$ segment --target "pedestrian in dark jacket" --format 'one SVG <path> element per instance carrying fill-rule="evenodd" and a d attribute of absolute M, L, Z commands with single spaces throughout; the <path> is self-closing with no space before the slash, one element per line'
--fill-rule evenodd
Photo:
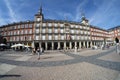
<path fill-rule="evenodd" d="M 39 47 L 37 50 L 38 58 L 39 61 L 40 59 L 40 54 L 41 52 Z"/>

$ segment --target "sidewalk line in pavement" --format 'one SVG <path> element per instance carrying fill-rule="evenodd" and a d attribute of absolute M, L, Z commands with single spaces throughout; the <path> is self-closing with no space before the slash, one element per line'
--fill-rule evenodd
<path fill-rule="evenodd" d="M 115 80 L 120 80 L 120 72 L 119 74 Z"/>
<path fill-rule="evenodd" d="M 9 71 L 16 67 L 15 65 L 3 64 L 1 64 L 0 67 L 0 75 L 4 75 L 5 74 Z"/>
<path fill-rule="evenodd" d="M 15 61 L 25 61 L 31 58 L 33 56 L 25 56 L 15 59 Z"/>
<path fill-rule="evenodd" d="M 4 75 L 5 74 L 9 71 L 16 67 L 17 66 L 13 65 L 3 63 L 3 64 L 0 65 L 0 75 Z M 33 56 L 25 56 L 15 59 L 17 61 L 25 61 L 31 58 Z"/>

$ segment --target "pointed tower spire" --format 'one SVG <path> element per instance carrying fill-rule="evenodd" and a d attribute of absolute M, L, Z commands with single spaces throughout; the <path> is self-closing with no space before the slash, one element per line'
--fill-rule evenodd
<path fill-rule="evenodd" d="M 85 15 L 82 11 L 81 16 L 82 16 L 82 20 L 85 20 Z"/>
<path fill-rule="evenodd" d="M 42 4 L 40 7 L 40 13 L 42 16 Z"/>
<path fill-rule="evenodd" d="M 86 25 L 90 24 L 89 23 L 88 24 L 89 20 L 87 20 L 84 13 L 83 12 L 81 13 L 82 19 L 81 23 Z"/>
<path fill-rule="evenodd" d="M 39 9 L 37 14 L 35 14 L 35 21 L 42 21 L 44 18 L 44 16 L 42 12 L 42 4 Z"/>
<path fill-rule="evenodd" d="M 38 14 L 42 15 L 42 5 L 41 5 L 39 10 L 38 13 Z"/>

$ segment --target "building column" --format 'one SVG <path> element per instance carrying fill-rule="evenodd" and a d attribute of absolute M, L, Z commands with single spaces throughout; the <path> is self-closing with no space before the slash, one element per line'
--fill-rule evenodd
<path fill-rule="evenodd" d="M 81 49 L 81 42 L 79 42 L 79 49 Z"/>
<path fill-rule="evenodd" d="M 72 49 L 72 42 L 70 42 L 69 45 L 70 45 L 70 49 Z"/>
<path fill-rule="evenodd" d="M 85 42 L 83 42 L 83 47 L 85 47 Z"/>
<path fill-rule="evenodd" d="M 52 51 L 54 48 L 54 42 L 52 42 Z"/>
<path fill-rule="evenodd" d="M 47 42 L 45 42 L 45 50 L 47 50 Z"/>
<path fill-rule="evenodd" d="M 95 43 L 97 42 L 94 42 L 94 47 L 96 44 Z"/>
<path fill-rule="evenodd" d="M 75 46 L 73 47 L 77 47 L 77 42 L 75 42 Z"/>
<path fill-rule="evenodd" d="M 87 40 L 87 48 L 89 48 L 89 42 Z"/>
<path fill-rule="evenodd" d="M 39 46 L 41 49 L 41 42 L 39 42 Z"/>
<path fill-rule="evenodd" d="M 60 42 L 58 42 L 58 48 L 56 49 L 60 49 Z"/>
<path fill-rule="evenodd" d="M 93 44 L 92 45 L 92 40 L 90 43 L 90 47 L 92 48 Z"/>
<path fill-rule="evenodd" d="M 66 51 L 66 42 L 64 42 L 64 48 Z"/>

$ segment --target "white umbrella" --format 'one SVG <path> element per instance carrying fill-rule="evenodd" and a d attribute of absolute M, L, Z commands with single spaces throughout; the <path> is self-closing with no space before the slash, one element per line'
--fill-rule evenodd
<path fill-rule="evenodd" d="M 1 43 L 0 46 L 6 46 L 6 44 Z"/>
<path fill-rule="evenodd" d="M 23 47 L 30 47 L 32 46 L 26 45 Z"/>
<path fill-rule="evenodd" d="M 26 45 L 22 44 L 16 44 L 14 45 L 10 46 L 12 47 L 24 46 L 23 47 Z"/>

